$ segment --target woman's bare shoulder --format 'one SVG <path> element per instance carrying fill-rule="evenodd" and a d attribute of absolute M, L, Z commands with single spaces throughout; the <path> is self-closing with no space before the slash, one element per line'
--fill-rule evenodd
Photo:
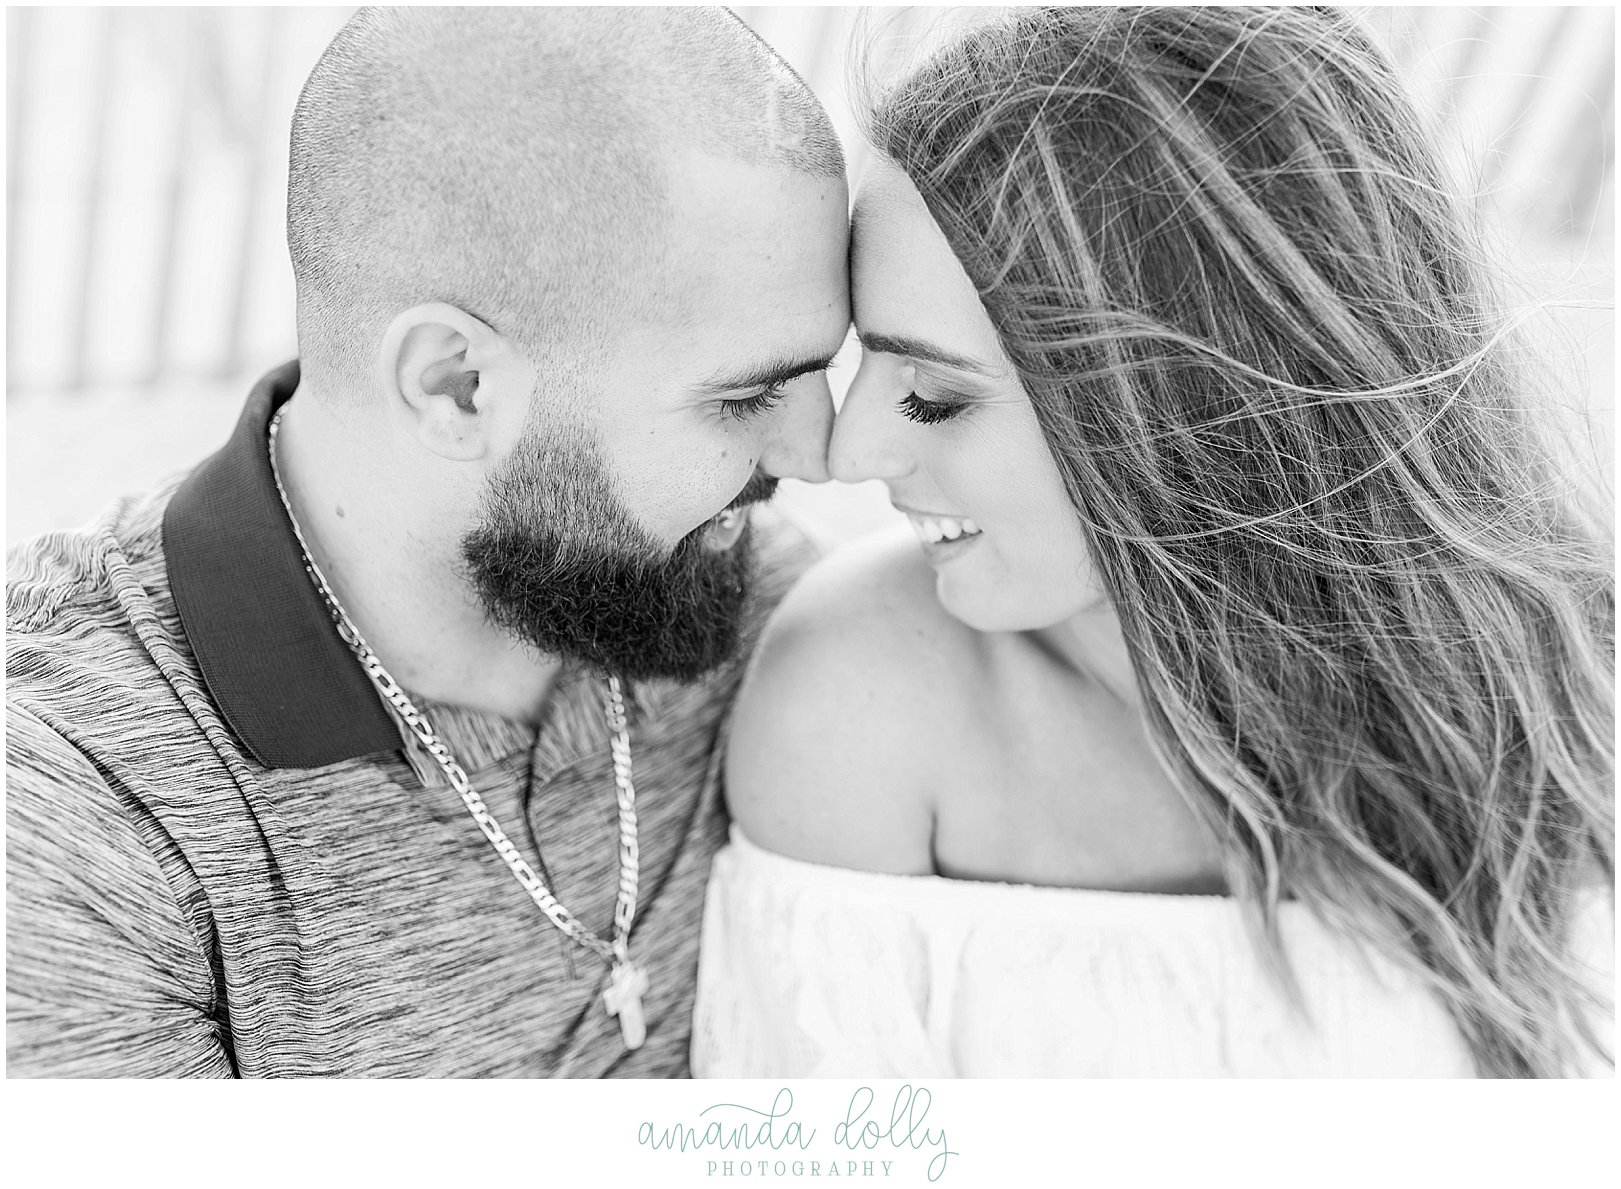
<path fill-rule="evenodd" d="M 734 818 L 749 837 L 763 847 L 805 860 L 863 869 L 908 873 L 932 872 L 932 742 L 962 728 L 979 647 L 977 634 L 939 607 L 932 574 L 908 529 L 904 536 L 884 534 L 842 548 L 813 567 L 782 602 L 765 632 L 734 709 L 726 766 L 727 799 Z"/>

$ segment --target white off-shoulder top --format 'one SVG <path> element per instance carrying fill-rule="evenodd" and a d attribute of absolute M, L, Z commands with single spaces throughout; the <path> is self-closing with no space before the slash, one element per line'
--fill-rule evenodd
<path fill-rule="evenodd" d="M 1284 903 L 1280 927 L 1308 1012 L 1296 1013 L 1256 955 L 1233 898 L 1112 892 L 861 872 L 790 859 L 755 846 L 734 826 L 730 844 L 716 856 L 707 895 L 693 1035 L 692 1070 L 697 1077 L 1470 1077 L 1475 1073 L 1466 1046 L 1440 1003 L 1402 968 L 1332 932 L 1299 903 Z M 1584 907 L 1576 939 L 1606 997 L 1614 994 L 1613 900 L 1606 894 Z"/>

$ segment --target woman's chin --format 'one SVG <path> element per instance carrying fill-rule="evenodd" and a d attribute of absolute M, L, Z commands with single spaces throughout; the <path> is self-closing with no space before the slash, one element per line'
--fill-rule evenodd
<path fill-rule="evenodd" d="M 973 630 L 986 633 L 1039 631 L 1067 621 L 1076 615 L 1108 603 L 1103 593 L 1090 587 L 1065 593 L 1071 597 L 1054 598 L 1054 590 L 1022 590 L 1016 580 L 979 578 L 958 572 L 941 572 L 936 575 L 936 596 L 946 612 Z"/>
<path fill-rule="evenodd" d="M 941 606 L 953 617 L 976 631 L 989 633 L 1030 630 L 1046 624 L 1033 622 L 1028 608 L 1021 608 L 1016 600 L 1010 600 L 1006 589 L 995 589 L 994 584 L 976 581 L 952 574 L 942 573 L 937 576 L 936 591 Z"/>

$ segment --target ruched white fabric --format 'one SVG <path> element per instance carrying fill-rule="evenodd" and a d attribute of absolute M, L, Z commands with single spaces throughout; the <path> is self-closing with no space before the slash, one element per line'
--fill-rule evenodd
<path fill-rule="evenodd" d="M 1439 1002 L 1400 967 L 1334 934 L 1299 903 L 1282 907 L 1282 935 L 1303 993 L 1306 1015 L 1295 1011 L 1256 956 L 1235 901 L 1228 897 L 1123 893 L 859 872 L 790 859 L 755 846 L 736 828 L 715 861 L 707 894 L 691 1066 L 697 1077 L 1470 1077 L 1474 1071 L 1466 1046 Z M 1583 913 L 1581 950 L 1594 954 L 1596 982 L 1613 989 L 1613 909 L 1608 898 Z"/>

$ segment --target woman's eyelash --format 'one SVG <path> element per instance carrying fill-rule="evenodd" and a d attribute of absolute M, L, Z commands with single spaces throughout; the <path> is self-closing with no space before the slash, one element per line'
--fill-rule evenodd
<path fill-rule="evenodd" d="M 916 393 L 910 393 L 897 404 L 898 411 L 911 420 L 924 424 L 936 424 L 953 418 L 965 408 L 966 404 L 929 401 L 918 397 Z"/>
<path fill-rule="evenodd" d="M 721 401 L 722 409 L 726 415 L 740 421 L 765 413 L 775 406 L 785 395 L 783 386 L 775 385 L 744 399 Z"/>

